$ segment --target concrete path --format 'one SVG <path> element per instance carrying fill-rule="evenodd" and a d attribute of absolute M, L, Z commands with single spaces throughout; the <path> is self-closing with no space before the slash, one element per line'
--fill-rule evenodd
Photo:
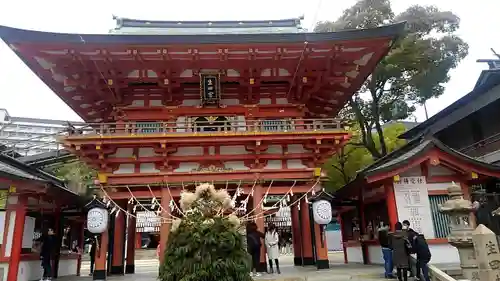
<path fill-rule="evenodd" d="M 280 258 L 281 264 L 282 274 L 264 274 L 260 277 L 254 279 L 256 280 L 307 281 L 319 281 L 336 280 L 340 281 L 349 280 L 357 280 L 361 281 L 368 280 L 384 280 L 381 266 L 373 266 L 357 264 L 343 264 L 343 253 L 330 253 L 329 257 L 331 264 L 331 268 L 327 270 L 322 270 L 318 271 L 315 267 L 297 267 L 293 266 L 293 257 L 289 256 L 284 256 Z M 118 276 L 109 276 L 107 280 L 114 281 L 157 281 L 158 265 L 158 260 L 140 260 L 136 262 L 136 269 L 137 273 L 132 275 Z M 88 281 L 92 280 L 92 276 L 85 276 L 83 277 L 69 277 L 57 279 L 61 281 Z M 89 263 L 82 263 L 82 274 L 89 273 Z"/>

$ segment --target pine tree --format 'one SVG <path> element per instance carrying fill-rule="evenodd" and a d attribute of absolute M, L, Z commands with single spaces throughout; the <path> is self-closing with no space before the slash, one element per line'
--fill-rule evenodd
<path fill-rule="evenodd" d="M 176 220 L 172 223 L 172 227 L 164 256 L 164 262 L 160 266 L 160 281 L 248 281 L 252 280 L 249 274 L 251 270 L 251 260 L 244 246 L 243 238 L 239 231 L 241 226 L 239 218 L 234 215 L 224 215 L 234 206 L 226 190 L 215 190 L 213 185 L 203 184 L 197 187 L 195 192 L 182 192 L 180 203 L 184 215 L 182 219 Z"/>

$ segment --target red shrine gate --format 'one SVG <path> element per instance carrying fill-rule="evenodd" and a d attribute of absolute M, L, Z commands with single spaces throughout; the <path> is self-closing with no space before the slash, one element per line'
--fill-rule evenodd
<path fill-rule="evenodd" d="M 0 36 L 44 82 L 88 123 L 86 127 L 74 130 L 63 141 L 66 148 L 99 171 L 98 182 L 109 201 L 124 211 L 112 217 L 114 229 L 101 240 L 101 254 L 97 255 L 94 279 L 104 279 L 106 274 L 134 273 L 134 246 L 135 220 L 129 215 L 127 259 L 124 259 L 126 212 L 133 214 L 139 201 L 145 200 L 160 204 L 162 209 L 161 216 L 168 217 L 176 212 L 169 207 L 176 205 L 181 191 L 201 182 L 212 182 L 219 188 L 225 188 L 240 201 L 248 199 L 247 210 L 254 210 L 254 218 L 260 230 L 264 229 L 264 215 L 261 204 L 265 195 L 293 195 L 292 216 L 296 265 L 315 265 L 319 268 L 328 267 L 327 249 L 316 223 L 312 226 L 306 195 L 321 185 L 321 165 L 347 142 L 349 136 L 335 116 L 389 50 L 393 42 L 403 31 L 404 23 L 374 29 L 328 33 L 302 33 L 170 35 L 104 35 L 60 34 L 22 30 L 5 27 L 0 28 Z M 296 27 L 297 19 L 267 22 L 234 22 L 235 27 L 275 26 L 290 29 Z M 154 26 L 226 28 L 229 22 L 191 23 L 149 22 Z M 169 235 L 170 223 L 163 223 L 160 230 L 162 253 Z M 120 19 L 120 26 L 135 26 L 142 22 Z M 109 240 L 113 246 L 108 268 L 105 260 Z M 262 269 L 265 269 L 265 255 L 261 256 Z"/>

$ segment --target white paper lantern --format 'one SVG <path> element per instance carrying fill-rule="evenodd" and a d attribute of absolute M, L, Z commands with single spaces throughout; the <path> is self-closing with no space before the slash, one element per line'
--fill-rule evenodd
<path fill-rule="evenodd" d="M 107 230 L 108 225 L 109 215 L 108 210 L 107 210 L 103 208 L 96 207 L 89 210 L 87 216 L 87 229 L 93 234 L 100 234 Z"/>
<path fill-rule="evenodd" d="M 331 204 L 329 201 L 325 200 L 320 200 L 313 202 L 312 206 L 313 210 L 313 217 L 315 222 L 321 225 L 325 225 L 331 222 L 332 220 L 332 209 Z"/>

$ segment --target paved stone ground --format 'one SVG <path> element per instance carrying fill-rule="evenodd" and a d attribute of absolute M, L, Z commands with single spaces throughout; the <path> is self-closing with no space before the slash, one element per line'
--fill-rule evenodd
<path fill-rule="evenodd" d="M 260 280 L 305 281 L 316 281 L 337 280 L 341 281 L 348 280 L 357 280 L 361 281 L 370 280 L 383 280 L 383 269 L 379 266 L 371 266 L 356 264 L 343 264 L 343 253 L 330 253 L 329 257 L 331 264 L 331 269 L 318 271 L 313 267 L 297 267 L 293 266 L 293 257 L 289 256 L 284 256 L 280 257 L 282 274 L 264 274 L 255 280 Z M 136 269 L 137 273 L 133 275 L 117 276 L 110 276 L 107 280 L 114 281 L 152 281 L 156 280 L 158 269 L 158 260 L 141 260 L 136 262 Z M 57 279 L 61 281 L 89 281 L 93 278 L 87 275 L 83 277 L 70 277 Z M 82 263 L 82 274 L 89 272 L 89 263 Z"/>

